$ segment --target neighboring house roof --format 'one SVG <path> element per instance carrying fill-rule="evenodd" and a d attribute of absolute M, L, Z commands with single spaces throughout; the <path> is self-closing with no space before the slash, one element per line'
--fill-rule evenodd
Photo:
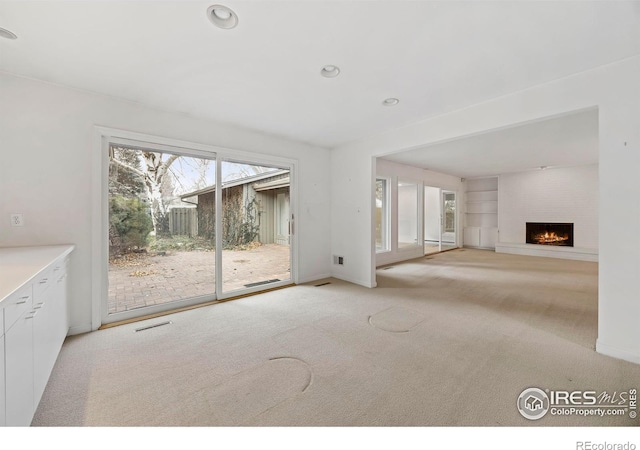
<path fill-rule="evenodd" d="M 246 184 L 253 183 L 263 180 L 289 174 L 289 170 L 281 169 L 234 180 L 227 182 L 223 182 L 222 188 L 225 189 Z M 287 187 L 290 183 L 290 177 L 286 176 L 276 180 L 269 181 L 255 185 L 255 190 L 258 191 L 262 190 L 275 189 L 279 187 Z M 199 190 L 183 194 L 179 197 L 182 199 L 201 195 L 215 191 L 215 185 L 212 185 Z"/>
<path fill-rule="evenodd" d="M 255 191 L 262 191 L 276 189 L 286 187 L 290 185 L 290 177 L 288 176 L 277 179 L 268 181 L 261 183 L 257 183 L 253 186 Z"/>

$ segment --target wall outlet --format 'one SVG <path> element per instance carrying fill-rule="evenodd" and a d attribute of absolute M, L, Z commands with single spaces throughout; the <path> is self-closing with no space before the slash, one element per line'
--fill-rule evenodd
<path fill-rule="evenodd" d="M 11 214 L 10 217 L 11 226 L 18 227 L 20 227 L 24 225 L 24 221 L 23 216 L 22 214 Z"/>
<path fill-rule="evenodd" d="M 339 256 L 335 255 L 334 254 L 333 259 L 334 264 L 340 265 L 344 265 L 344 258 L 343 256 Z"/>

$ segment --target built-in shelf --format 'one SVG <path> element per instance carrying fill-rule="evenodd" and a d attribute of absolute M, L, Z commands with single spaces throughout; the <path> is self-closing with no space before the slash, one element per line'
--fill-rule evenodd
<path fill-rule="evenodd" d="M 498 239 L 498 177 L 488 177 L 486 178 L 470 179 L 465 181 L 465 209 L 464 246 L 470 247 L 495 249 L 495 245 Z"/>

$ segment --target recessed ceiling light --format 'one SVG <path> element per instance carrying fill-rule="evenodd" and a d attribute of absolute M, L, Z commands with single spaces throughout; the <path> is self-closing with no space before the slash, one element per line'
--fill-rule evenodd
<path fill-rule="evenodd" d="M 2 28 L 0 28 L 0 37 L 2 37 L 13 40 L 17 39 L 17 35 L 6 29 Z"/>
<path fill-rule="evenodd" d="M 400 101 L 396 98 L 387 98 L 381 103 L 385 106 L 394 106 L 398 104 L 399 102 Z"/>
<path fill-rule="evenodd" d="M 207 12 L 207 16 L 212 23 L 217 26 L 224 29 L 230 29 L 235 27 L 238 23 L 238 18 L 236 14 L 229 8 L 225 6 L 221 5 L 213 5 L 208 8 Z"/>
<path fill-rule="evenodd" d="M 325 77 L 330 78 L 336 77 L 340 74 L 340 70 L 337 66 L 333 65 L 325 65 L 321 70 L 321 75 Z"/>

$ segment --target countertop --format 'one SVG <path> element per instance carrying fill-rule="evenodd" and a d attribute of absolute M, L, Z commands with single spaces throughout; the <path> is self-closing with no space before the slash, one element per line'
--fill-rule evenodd
<path fill-rule="evenodd" d="M 68 245 L 34 246 L 30 247 L 10 247 L 0 248 L 0 303 L 12 294 L 30 282 L 55 261 L 71 253 L 76 246 L 70 244 Z"/>

